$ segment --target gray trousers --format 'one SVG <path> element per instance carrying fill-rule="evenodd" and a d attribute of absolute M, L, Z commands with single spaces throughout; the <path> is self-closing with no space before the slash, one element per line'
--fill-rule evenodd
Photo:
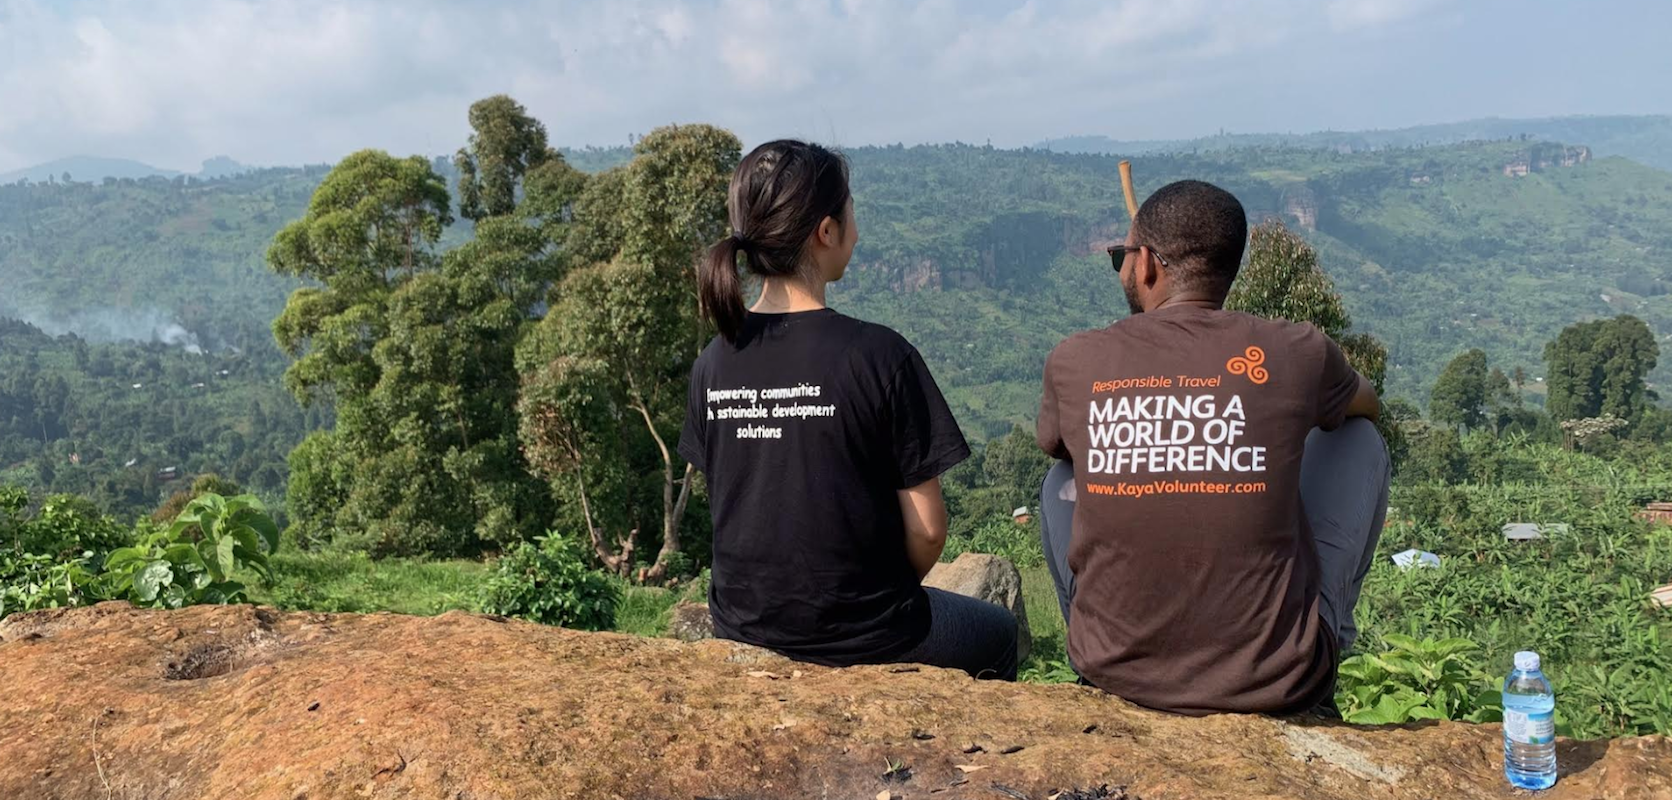
<path fill-rule="evenodd" d="M 1321 615 L 1335 633 L 1342 658 L 1349 652 L 1359 633 L 1352 614 L 1375 553 L 1387 508 L 1391 466 L 1386 447 L 1374 425 L 1365 419 L 1355 417 L 1329 433 L 1315 428 L 1306 439 L 1300 478 L 1302 502 L 1317 545 L 1321 582 Z M 1075 484 L 1072 463 L 1058 461 L 1047 474 L 1041 493 L 1041 536 L 1045 560 L 1053 578 L 1065 624 L 1069 616 L 1076 578 L 1067 565 L 1073 518 Z"/>
<path fill-rule="evenodd" d="M 930 606 L 931 626 L 926 638 L 910 651 L 894 659 L 895 663 L 916 663 L 962 670 L 979 679 L 1016 680 L 1018 671 L 1018 622 L 1009 610 L 996 604 L 930 587 L 925 587 Z"/>

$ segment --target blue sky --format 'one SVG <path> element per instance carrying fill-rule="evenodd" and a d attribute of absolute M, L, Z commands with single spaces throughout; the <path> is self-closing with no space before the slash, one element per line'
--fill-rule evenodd
<path fill-rule="evenodd" d="M 261 165 L 330 161 L 363 146 L 404 153 L 448 154 L 464 141 L 468 103 L 493 92 L 510 92 L 547 124 L 557 145 L 623 144 L 629 136 L 669 122 L 709 122 L 733 128 L 747 142 L 791 134 L 841 145 L 958 140 L 1016 146 L 1067 135 L 1100 134 L 1120 139 L 1181 138 L 1213 133 L 1382 128 L 1474 118 L 1672 112 L 1672 1 L 1449 0 L 799 0 L 432 2 L 422 0 L 153 2 L 0 0 L 0 172 L 72 154 L 127 157 L 185 171 L 217 153 Z"/>

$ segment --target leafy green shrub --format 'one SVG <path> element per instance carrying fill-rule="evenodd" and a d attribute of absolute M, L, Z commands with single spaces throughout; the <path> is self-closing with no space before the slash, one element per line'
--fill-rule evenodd
<path fill-rule="evenodd" d="M 1393 724 L 1425 719 L 1446 719 L 1479 722 L 1501 720 L 1501 694 L 1494 686 L 1494 678 L 1469 657 L 1480 648 L 1467 639 L 1421 640 L 1398 634 L 1388 634 L 1384 639 L 1394 649 L 1382 654 L 1362 654 L 1346 659 L 1340 666 L 1336 700 L 1346 721 L 1359 724 Z"/>
<path fill-rule="evenodd" d="M 27 507 L 29 498 L 27 489 L 19 486 L 5 485 L 0 485 L 0 513 L 9 522 L 11 518 L 19 514 Z"/>
<path fill-rule="evenodd" d="M 172 522 L 189 504 L 194 499 L 202 495 L 210 493 L 226 496 L 237 496 L 245 493 L 240 485 L 215 473 L 204 473 L 195 478 L 189 488 L 173 492 L 151 515 L 152 521 L 165 524 Z"/>
<path fill-rule="evenodd" d="M 708 594 L 712 580 L 710 568 L 704 567 L 680 589 L 681 601 L 704 603 L 708 602 Z"/>
<path fill-rule="evenodd" d="M 51 556 L 21 553 L 0 549 L 0 620 L 12 613 L 31 610 L 79 605 L 82 601 L 82 589 L 94 577 L 87 567 L 87 559 L 79 557 L 63 560 Z"/>
<path fill-rule="evenodd" d="M 85 555 L 96 560 L 109 550 L 127 544 L 130 538 L 128 531 L 113 519 L 102 513 L 89 501 L 75 495 L 57 494 L 46 497 L 33 515 L 23 516 L 28 502 L 27 491 L 8 486 L 9 491 L 0 500 L 0 512 L 6 516 L 3 528 L 6 532 L 0 547 L 11 547 L 15 552 L 64 558 L 72 558 Z"/>
<path fill-rule="evenodd" d="M 1672 686 L 1668 685 L 1664 670 L 1633 661 L 1611 669 L 1595 663 L 1558 674 L 1553 681 L 1559 704 L 1556 732 L 1562 735 L 1573 736 L 1605 731 L 1613 735 L 1655 735 L 1672 731 Z"/>
<path fill-rule="evenodd" d="M 547 535 L 532 543 L 522 543 L 501 559 L 497 572 L 484 587 L 481 603 L 483 611 L 547 624 L 587 630 L 606 630 L 612 628 L 622 596 L 621 586 L 604 574 L 588 568 L 583 552 L 569 540 L 556 535 Z"/>
<path fill-rule="evenodd" d="M 247 601 L 245 584 L 232 579 L 236 570 L 250 568 L 269 581 L 272 577 L 267 557 L 278 549 L 279 531 L 258 499 L 248 494 L 227 499 L 211 492 L 191 501 L 169 527 L 144 533 L 136 545 L 112 551 L 104 561 L 104 571 L 96 582 L 98 594 L 110 599 L 125 599 L 139 606 L 174 608 L 203 603 L 236 603 Z"/>
<path fill-rule="evenodd" d="M 126 531 L 84 499 L 71 495 L 51 495 L 33 513 L 29 513 L 30 498 L 27 490 L 20 487 L 0 486 L 0 619 L 11 613 L 42 608 L 73 606 L 84 602 L 84 589 L 90 584 L 106 550 L 127 542 Z"/>

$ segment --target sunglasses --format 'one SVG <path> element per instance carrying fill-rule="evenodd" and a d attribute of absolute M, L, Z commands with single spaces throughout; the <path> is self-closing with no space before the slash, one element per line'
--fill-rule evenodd
<path fill-rule="evenodd" d="M 1143 245 L 1114 245 L 1105 249 L 1111 257 L 1113 269 L 1119 272 L 1127 252 L 1136 252 L 1147 247 Z M 1151 254 L 1165 267 L 1170 267 L 1168 260 L 1152 248 L 1148 248 Z"/>

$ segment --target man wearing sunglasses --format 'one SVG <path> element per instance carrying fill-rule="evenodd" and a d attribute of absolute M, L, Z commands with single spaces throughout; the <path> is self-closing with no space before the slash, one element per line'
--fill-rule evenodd
<path fill-rule="evenodd" d="M 1075 334 L 1047 358 L 1037 432 L 1039 445 L 1057 460 L 1042 489 L 1042 540 L 1068 627 L 1069 661 L 1085 681 L 1140 705 L 1187 714 L 1230 712 L 1295 713 L 1330 704 L 1338 660 L 1357 636 L 1352 613 L 1385 516 L 1389 476 L 1388 452 L 1373 424 L 1380 406 L 1372 385 L 1349 366 L 1340 348 L 1310 325 L 1273 321 L 1222 309 L 1242 259 L 1248 228 L 1243 207 L 1231 194 L 1201 181 L 1181 181 L 1161 188 L 1142 205 L 1124 244 L 1108 249 L 1133 315 L 1106 328 Z"/>

